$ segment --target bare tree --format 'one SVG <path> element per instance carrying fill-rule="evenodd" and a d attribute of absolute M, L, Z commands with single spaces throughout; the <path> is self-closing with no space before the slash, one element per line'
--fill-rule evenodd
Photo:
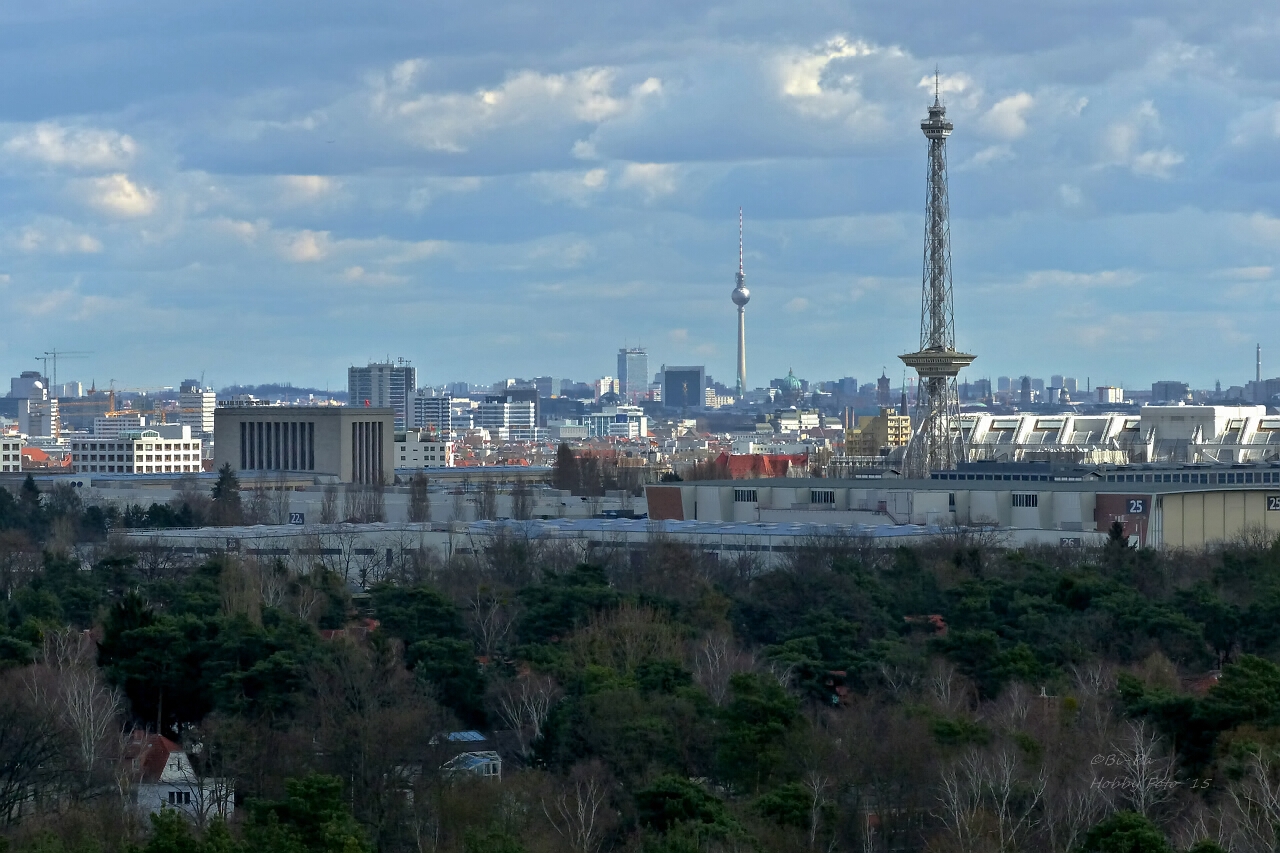
<path fill-rule="evenodd" d="M 67 628 L 47 632 L 41 656 L 41 664 L 28 674 L 27 685 L 36 705 L 51 711 L 64 724 L 72 739 L 83 786 L 87 789 L 90 785 L 109 735 L 114 730 L 123 705 L 119 692 L 106 683 L 95 663 L 96 645 L 89 633 Z"/>
<path fill-rule="evenodd" d="M 325 524 L 335 524 L 338 520 L 338 487 L 332 483 L 324 487 L 322 495 L 320 514 L 320 523 Z"/>
<path fill-rule="evenodd" d="M 617 814 L 608 806 L 612 785 L 603 766 L 597 761 L 575 766 L 566 782 L 562 783 L 550 802 L 542 801 L 543 812 L 553 828 L 571 850 L 581 853 L 597 853 L 607 832 L 617 822 Z"/>
<path fill-rule="evenodd" d="M 717 632 L 708 635 L 694 650 L 692 670 L 694 681 L 702 687 L 716 706 L 722 706 L 728 697 L 730 680 L 734 674 L 753 670 L 755 663 L 754 657 L 738 648 L 731 635 Z"/>
<path fill-rule="evenodd" d="M 527 760 L 532 754 L 533 747 L 541 737 L 547 720 L 562 694 L 556 681 L 548 676 L 527 672 L 501 684 L 496 688 L 494 697 L 498 713 L 505 724 L 516 734 L 522 754 Z"/>
<path fill-rule="evenodd" d="M 1280 769 L 1275 760 L 1274 751 L 1257 748 L 1249 756 L 1242 779 L 1228 783 L 1227 790 L 1234 812 L 1234 827 L 1238 842 L 1229 849 L 1243 848 L 1247 850 L 1274 851 L 1280 843 Z"/>
<path fill-rule="evenodd" d="M 971 750 L 942 772 L 938 797 L 938 809 L 933 815 L 940 821 L 958 853 L 972 853 L 977 849 L 981 826 L 984 779 L 986 770 L 982 755 L 976 750 Z"/>
<path fill-rule="evenodd" d="M 1112 749 L 1119 759 L 1123 774 L 1120 787 L 1135 812 L 1148 817 L 1154 806 L 1170 797 L 1176 785 L 1174 778 L 1174 757 L 1164 752 L 1162 741 L 1146 720 L 1127 722 L 1125 735 L 1119 743 L 1112 743 Z"/>
<path fill-rule="evenodd" d="M 1038 823 L 1037 814 L 1043 799 L 1048 780 L 1047 772 L 1042 768 L 1030 778 L 1024 776 L 1017 757 L 1011 748 L 1004 747 L 985 766 L 985 783 L 990 804 L 989 811 L 994 815 L 998 850 L 1021 850 L 1025 837 Z"/>
<path fill-rule="evenodd" d="M 480 586 L 467 600 L 467 618 L 481 653 L 489 658 L 494 655 L 510 632 L 514 619 L 507 597 L 486 586 Z"/>
<path fill-rule="evenodd" d="M 477 515 L 479 519 L 491 520 L 497 517 L 497 492 L 496 485 L 490 481 L 485 481 L 480 487 L 478 495 L 477 508 Z"/>
<path fill-rule="evenodd" d="M 512 518 L 519 520 L 527 520 L 532 517 L 533 501 L 531 489 L 525 481 L 521 480 L 515 483 L 511 491 L 512 509 Z"/>

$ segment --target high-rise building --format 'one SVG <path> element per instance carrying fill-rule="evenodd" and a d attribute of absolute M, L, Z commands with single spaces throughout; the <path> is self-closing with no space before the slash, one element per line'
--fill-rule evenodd
<path fill-rule="evenodd" d="M 1033 381 L 1029 376 L 1023 375 L 1020 381 L 1020 403 L 1023 405 L 1030 405 L 1032 402 L 1032 385 Z"/>
<path fill-rule="evenodd" d="M 358 407 L 391 408 L 395 413 L 395 430 L 405 430 L 410 423 L 409 401 L 416 389 L 416 370 L 403 358 L 394 363 L 371 363 L 364 367 L 350 367 L 348 373 L 349 405 Z"/>
<path fill-rule="evenodd" d="M 1152 384 L 1151 399 L 1152 403 L 1185 401 L 1191 395 L 1187 383 L 1175 381 L 1159 381 Z"/>
<path fill-rule="evenodd" d="M 648 389 L 648 370 L 647 349 L 637 347 L 619 349 L 617 360 L 617 372 L 620 396 L 632 403 L 645 396 Z"/>
<path fill-rule="evenodd" d="M 736 395 L 740 400 L 744 397 L 747 389 L 746 378 L 745 308 L 750 298 L 750 293 L 745 284 L 743 245 L 743 214 L 740 206 L 739 215 L 739 264 L 735 287 L 731 294 L 731 299 L 737 307 L 738 321 Z"/>
<path fill-rule="evenodd" d="M 706 374 L 704 366 L 663 366 L 663 383 L 662 402 L 665 407 L 671 409 L 689 409 L 700 410 L 705 407 Z"/>
<path fill-rule="evenodd" d="M 1064 379 L 1062 375 L 1052 375 L 1050 379 L 1049 387 L 1056 388 L 1064 388 Z"/>
<path fill-rule="evenodd" d="M 925 478 L 931 471 L 953 469 L 962 460 L 957 431 L 954 435 L 952 425 L 960 414 L 956 380 L 959 371 L 973 362 L 976 356 L 956 350 L 950 241 L 946 140 L 953 128 L 940 101 L 939 85 L 935 74 L 935 100 L 920 128 L 929 142 L 922 306 L 919 351 L 901 356 L 904 363 L 918 373 L 916 416 L 918 428 L 906 450 L 905 463 L 908 476 Z"/>
<path fill-rule="evenodd" d="M 214 417 L 216 406 L 216 392 L 208 388 L 201 388 L 196 380 L 184 380 L 180 386 L 178 423 L 191 427 L 191 432 L 195 437 L 212 441 L 214 430 Z"/>
<path fill-rule="evenodd" d="M 997 391 L 1001 393 L 1010 393 L 1012 390 L 1012 381 L 1010 377 L 1006 376 L 1001 376 L 997 378 Z"/>
<path fill-rule="evenodd" d="M 1062 386 L 1067 392 L 1069 394 L 1075 396 L 1078 392 L 1078 382 L 1076 378 L 1070 377 L 1063 377 L 1062 382 Z"/>
<path fill-rule="evenodd" d="M 537 376 L 532 380 L 535 387 L 540 398 L 549 398 L 558 394 L 559 389 L 554 378 L 550 376 Z"/>
<path fill-rule="evenodd" d="M 413 398 L 413 428 L 433 430 L 445 436 L 454 436 L 465 432 L 473 427 L 473 404 L 470 398 L 447 395 L 435 395 L 419 391 Z"/>

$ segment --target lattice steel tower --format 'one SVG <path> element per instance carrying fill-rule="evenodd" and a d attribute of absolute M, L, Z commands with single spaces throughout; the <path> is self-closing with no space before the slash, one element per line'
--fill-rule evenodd
<path fill-rule="evenodd" d="M 908 477 L 927 478 L 931 471 L 954 469 L 963 456 L 958 430 L 953 434 L 953 423 L 958 419 L 959 407 L 956 377 L 960 370 L 972 363 L 976 356 L 956 351 L 949 232 L 949 214 L 946 141 L 953 128 L 940 101 L 937 72 L 935 72 L 935 101 L 921 127 L 929 143 L 927 200 L 922 292 L 920 351 L 900 356 L 904 363 L 919 374 L 915 414 L 916 428 L 906 451 L 906 472 Z"/>

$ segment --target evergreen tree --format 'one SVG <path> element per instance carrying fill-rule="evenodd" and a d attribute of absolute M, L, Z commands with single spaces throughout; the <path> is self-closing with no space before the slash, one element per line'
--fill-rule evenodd
<path fill-rule="evenodd" d="M 558 448 L 555 462 L 553 467 L 552 480 L 554 488 L 575 493 L 580 489 L 581 477 L 578 461 L 568 444 L 562 442 Z"/>
<path fill-rule="evenodd" d="M 232 469 L 230 463 L 225 463 L 218 471 L 218 478 L 212 490 L 213 512 L 211 513 L 214 524 L 223 526 L 239 524 L 242 518 L 242 511 L 239 480 Z"/>

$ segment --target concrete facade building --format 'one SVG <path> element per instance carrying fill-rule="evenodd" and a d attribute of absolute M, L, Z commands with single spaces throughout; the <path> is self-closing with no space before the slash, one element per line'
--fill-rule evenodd
<path fill-rule="evenodd" d="M 331 477 L 345 483 L 371 484 L 394 482 L 394 410 L 389 408 L 357 407 L 254 405 L 224 405 L 215 410 L 215 469 L 227 464 L 243 478 L 264 477 L 271 474 L 295 472 L 321 477 Z"/>
<path fill-rule="evenodd" d="M 22 471 L 22 452 L 25 442 L 20 436 L 6 435 L 0 437 L 0 473 L 15 473 Z"/>
<path fill-rule="evenodd" d="M 191 434 L 190 427 L 179 424 L 163 424 L 148 428 L 121 432 L 113 436 L 96 436 L 71 442 L 72 466 L 75 473 L 155 474 L 160 473 L 198 473 L 202 471 L 203 442 Z"/>
<path fill-rule="evenodd" d="M 443 435 L 457 435 L 474 427 L 474 403 L 470 398 L 454 396 L 448 394 L 436 395 L 425 392 L 418 392 L 413 399 L 412 423 L 414 428 L 435 430 Z"/>
<path fill-rule="evenodd" d="M 140 413 L 126 412 L 117 412 L 109 416 L 105 415 L 95 417 L 93 424 L 93 435 L 97 438 L 116 438 L 123 432 L 136 431 L 146 428 L 148 424 L 148 418 Z"/>
<path fill-rule="evenodd" d="M 435 433 L 418 429 L 411 429 L 402 434 L 397 433 L 395 437 L 394 467 L 398 469 L 409 468 L 413 469 L 447 467 L 455 467 L 454 442 L 438 437 Z"/>
<path fill-rule="evenodd" d="M 1095 391 L 1098 403 L 1105 404 L 1122 404 L 1124 401 L 1124 389 L 1117 386 L 1100 385 L 1095 387 Z"/>
<path fill-rule="evenodd" d="M 591 437 L 611 437 L 635 439 L 648 435 L 648 420 L 642 408 L 635 406 L 617 406 L 615 407 L 604 407 L 600 413 L 592 413 L 587 416 L 587 435 Z"/>
<path fill-rule="evenodd" d="M 390 408 L 395 412 L 395 429 L 404 430 L 410 425 L 410 400 L 416 389 L 416 369 L 408 364 L 403 358 L 396 362 L 371 363 L 364 367 L 349 367 L 348 374 L 349 405 L 353 407 Z"/>

